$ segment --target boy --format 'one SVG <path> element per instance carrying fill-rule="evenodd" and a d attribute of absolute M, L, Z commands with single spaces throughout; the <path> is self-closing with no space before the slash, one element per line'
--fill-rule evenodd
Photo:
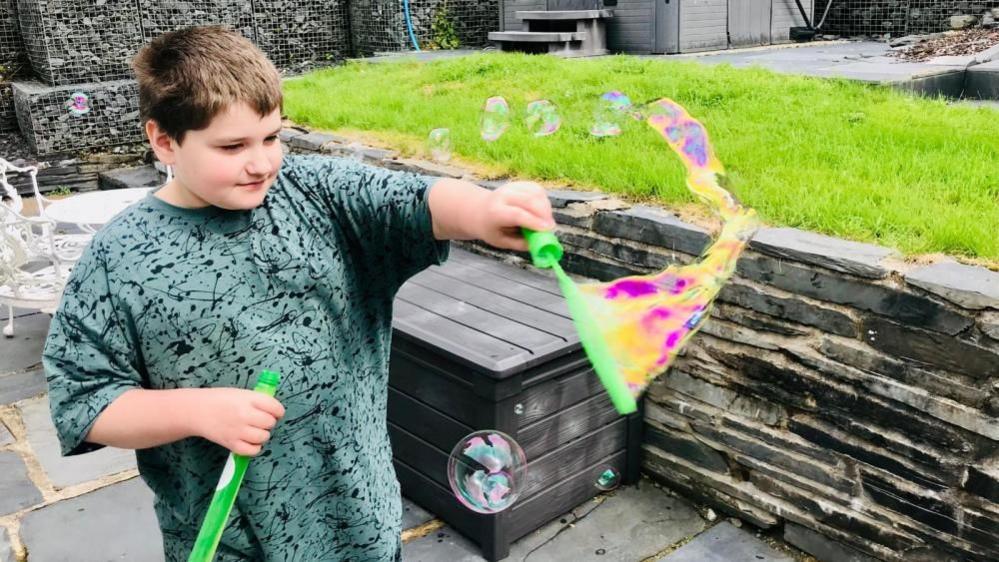
<path fill-rule="evenodd" d="M 283 156 L 279 141 L 282 101 L 279 74 L 258 49 L 237 34 L 215 26 L 166 33 L 145 46 L 133 62 L 140 88 L 140 109 L 147 136 L 159 160 L 175 169 L 174 179 L 101 229 L 72 274 L 43 351 L 53 416 L 65 455 L 80 454 L 106 445 L 136 449 L 140 474 L 154 491 L 167 561 L 186 561 L 228 452 L 254 456 L 220 546 L 220 560 L 373 561 L 400 560 L 401 506 L 386 427 L 387 368 L 393 295 L 407 278 L 447 257 L 447 240 L 480 238 L 500 248 L 525 249 L 518 228 L 551 229 L 554 225 L 546 194 L 536 184 L 511 184 L 492 193 L 466 182 L 390 172 L 349 161 L 317 156 Z M 274 369 L 284 375 L 277 400 L 249 391 L 261 369 Z"/>

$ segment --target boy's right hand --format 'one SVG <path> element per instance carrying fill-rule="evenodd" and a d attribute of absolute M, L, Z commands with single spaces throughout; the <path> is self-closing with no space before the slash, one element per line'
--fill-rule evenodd
<path fill-rule="evenodd" d="M 254 456 L 260 453 L 263 445 L 270 437 L 270 431 L 284 414 L 286 409 L 274 398 L 254 391 L 234 388 L 205 388 L 196 390 L 198 398 L 194 401 L 192 414 L 193 432 L 226 448 L 236 454 L 246 456 Z"/>

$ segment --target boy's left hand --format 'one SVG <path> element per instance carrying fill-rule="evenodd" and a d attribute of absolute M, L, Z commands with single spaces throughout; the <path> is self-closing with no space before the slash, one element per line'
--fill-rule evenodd
<path fill-rule="evenodd" d="M 482 214 L 480 239 L 498 248 L 520 251 L 527 251 L 527 244 L 521 232 L 522 227 L 538 231 L 552 230 L 555 226 L 551 205 L 544 188 L 533 182 L 509 182 L 490 194 Z"/>

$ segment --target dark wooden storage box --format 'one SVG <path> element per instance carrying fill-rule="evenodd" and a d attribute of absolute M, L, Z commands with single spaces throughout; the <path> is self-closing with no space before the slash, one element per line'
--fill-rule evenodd
<path fill-rule="evenodd" d="M 510 543 L 600 493 L 594 482 L 608 465 L 620 471 L 625 484 L 638 481 L 641 413 L 623 417 L 617 414 L 584 355 L 555 280 L 545 276 L 455 248 L 445 266 L 431 268 L 407 282 L 396 299 L 388 410 L 396 471 L 404 494 L 480 545 L 487 560 L 506 558 Z M 525 450 L 529 465 L 523 493 L 511 508 L 496 515 L 480 515 L 462 506 L 450 490 L 445 469 L 450 451 L 469 432 L 491 428 L 510 434 Z"/>

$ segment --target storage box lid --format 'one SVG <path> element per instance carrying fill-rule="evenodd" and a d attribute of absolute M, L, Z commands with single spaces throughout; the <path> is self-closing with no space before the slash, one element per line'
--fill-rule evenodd
<path fill-rule="evenodd" d="M 395 301 L 393 325 L 396 335 L 479 371 L 493 378 L 505 378 L 571 353 L 583 353 L 575 329 L 555 278 L 455 248 L 444 266 L 434 266 L 411 279 L 400 290 Z"/>

